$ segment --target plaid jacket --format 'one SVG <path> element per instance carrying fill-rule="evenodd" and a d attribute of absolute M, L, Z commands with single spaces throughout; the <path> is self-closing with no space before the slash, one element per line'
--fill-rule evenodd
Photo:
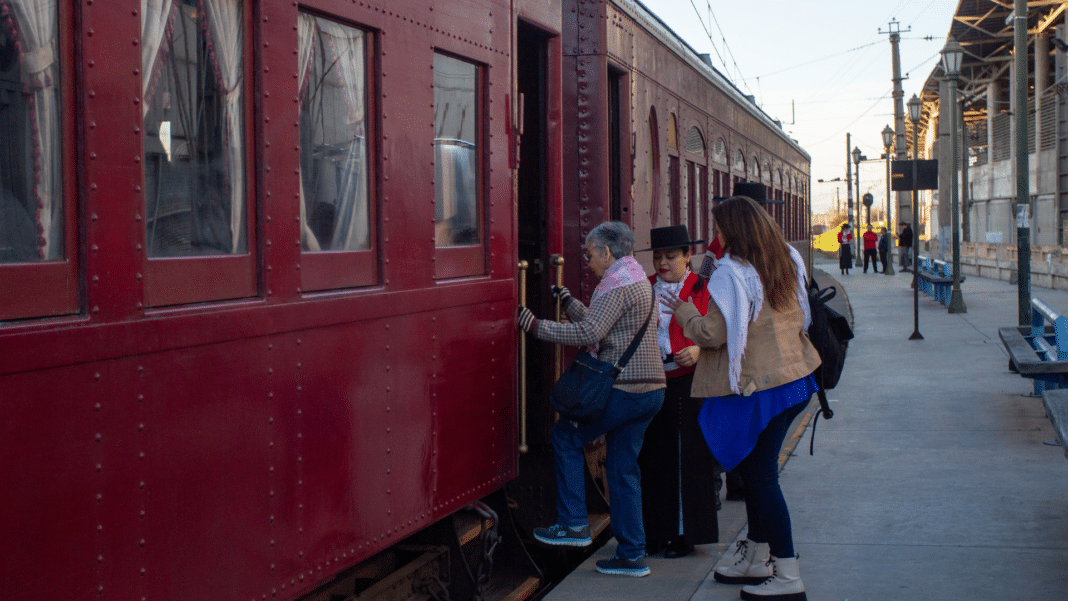
<path fill-rule="evenodd" d="M 616 382 L 615 388 L 634 393 L 646 392 L 665 387 L 665 376 L 656 336 L 657 316 L 653 311 L 652 289 L 648 281 L 644 280 L 606 293 L 588 308 L 572 296 L 565 310 L 572 323 L 560 323 L 545 319 L 536 321 L 532 333 L 538 339 L 573 346 L 591 346 L 599 342 L 599 360 L 614 364 L 622 355 L 651 312 L 652 318 L 640 344 Z"/>

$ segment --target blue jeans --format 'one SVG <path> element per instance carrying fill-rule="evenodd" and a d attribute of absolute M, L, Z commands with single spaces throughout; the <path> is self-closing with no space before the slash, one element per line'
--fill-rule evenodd
<path fill-rule="evenodd" d="M 591 424 L 581 424 L 565 419 L 559 420 L 552 429 L 552 439 L 557 487 L 557 523 L 574 528 L 588 525 L 588 516 L 585 500 L 584 445 L 602 435 L 606 435 L 607 448 L 606 467 L 608 484 L 611 496 L 610 508 L 611 528 L 618 542 L 616 557 L 634 560 L 645 555 L 645 538 L 642 518 L 640 476 L 637 458 L 643 442 L 645 430 L 663 403 L 664 389 L 643 393 L 629 393 L 613 388 L 602 416 Z"/>
<path fill-rule="evenodd" d="M 745 488 L 745 501 L 748 524 L 748 538 L 756 543 L 769 542 L 771 555 L 778 558 L 795 557 L 789 512 L 778 481 L 778 458 L 787 430 L 791 423 L 808 405 L 809 400 L 805 400 L 787 409 L 773 418 L 759 436 L 755 448 L 735 469 L 742 478 Z"/>

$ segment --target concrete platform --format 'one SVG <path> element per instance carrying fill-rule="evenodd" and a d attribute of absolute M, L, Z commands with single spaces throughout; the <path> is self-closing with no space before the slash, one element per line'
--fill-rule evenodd
<path fill-rule="evenodd" d="M 808 596 L 810 600 L 895 601 L 910 599 L 967 600 L 1062 600 L 1068 597 L 1068 465 L 1062 448 L 1043 443 L 1056 438 L 1040 398 L 1031 396 L 1031 382 L 1007 370 L 1008 358 L 996 330 L 1018 323 L 1017 287 L 1006 282 L 970 277 L 962 289 L 968 313 L 952 316 L 932 297 L 919 296 L 919 329 L 925 340 L 913 341 L 913 305 L 910 273 L 839 275 L 835 263 L 816 264 L 840 282 L 852 306 L 855 334 L 841 383 L 829 393 L 835 419 L 819 422 L 813 456 L 808 456 L 808 429 L 816 401 L 794 424 L 794 439 L 805 436 L 792 454 L 788 447 L 781 481 L 791 512 L 795 543 Z M 741 502 L 725 502 L 720 515 L 721 543 L 700 547 L 695 555 L 680 559 L 648 558 L 653 575 L 639 579 L 598 574 L 592 563 L 615 553 L 613 540 L 545 597 L 548 601 L 646 599 L 662 601 L 738 599 L 740 587 L 715 583 L 709 573 L 734 538 L 744 534 L 744 509 Z M 1068 313 L 1068 292 L 1036 288 L 1032 292 L 1063 313 Z"/>

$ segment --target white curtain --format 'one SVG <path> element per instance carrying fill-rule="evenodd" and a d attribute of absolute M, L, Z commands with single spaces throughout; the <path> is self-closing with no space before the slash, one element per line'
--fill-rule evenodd
<path fill-rule="evenodd" d="M 319 24 L 322 35 L 329 40 L 328 46 L 333 49 L 334 72 L 339 79 L 342 98 L 346 105 L 352 137 L 340 167 L 340 181 L 332 246 L 335 250 L 347 250 L 369 248 L 369 242 L 366 156 L 366 140 L 361 134 L 365 108 L 364 89 L 365 67 L 363 31 L 320 19 Z"/>
<path fill-rule="evenodd" d="M 166 31 L 172 20 L 178 14 L 172 0 L 141 0 L 142 35 L 141 39 L 142 57 L 142 108 L 143 116 L 149 109 L 148 95 L 150 87 L 156 76 L 157 60 L 165 40 Z"/>
<path fill-rule="evenodd" d="M 231 220 L 232 252 L 239 253 L 246 246 L 245 207 L 244 135 L 243 120 L 243 20 L 240 0 L 201 0 L 206 16 L 214 56 L 223 87 L 224 108 L 227 127 L 225 134 L 231 202 Z"/>
<path fill-rule="evenodd" d="M 34 148 L 35 201 L 37 205 L 38 251 L 39 257 L 48 260 L 58 260 L 64 258 L 63 239 L 63 222 L 61 141 L 59 103 L 57 88 L 60 72 L 57 60 L 58 42 L 58 9 L 56 0 L 11 0 L 21 39 L 23 54 L 23 76 L 32 92 L 30 118 Z"/>
<path fill-rule="evenodd" d="M 312 57 L 316 31 L 316 18 L 304 13 L 298 13 L 298 57 L 299 91 L 303 91 L 308 84 L 309 66 Z M 302 248 L 312 251 L 320 251 L 321 247 L 317 238 L 308 225 L 305 201 L 306 195 L 302 173 L 300 183 L 300 213 Z M 307 96 L 302 96 L 304 102 L 308 101 Z"/>

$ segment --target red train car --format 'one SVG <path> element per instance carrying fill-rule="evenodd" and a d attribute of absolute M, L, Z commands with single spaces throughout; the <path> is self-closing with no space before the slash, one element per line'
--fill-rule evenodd
<path fill-rule="evenodd" d="M 553 518 L 546 391 L 565 355 L 550 348 L 530 346 L 524 379 L 531 403 L 522 431 L 515 306 L 520 301 L 518 259 L 529 263 L 526 300 L 541 316 L 552 311 L 547 285 L 558 277 L 587 296 L 593 287 L 578 254 L 585 231 L 608 216 L 631 222 L 642 242 L 651 226 L 684 221 L 707 231 L 707 203 L 734 179 L 764 178 L 782 201 L 780 221 L 799 241 L 807 218 L 807 155 L 642 7 L 629 1 L 457 0 L 438 1 L 280 0 L 0 0 L 0 323 L 0 457 L 0 535 L 11 547 L 0 563 L 4 594 L 19 599 L 289 599 L 363 589 L 386 573 L 398 550 L 426 549 L 466 505 L 487 497 L 498 511 L 503 537 L 521 540 L 533 524 Z M 538 572 L 517 542 L 498 551 L 496 575 L 523 564 L 519 596 L 531 592 Z M 454 591 L 483 593 L 476 576 L 463 576 L 459 541 L 446 541 Z M 705 142 L 703 153 L 677 137 L 696 127 Z M 599 470 L 594 447 L 589 466 L 596 482 Z M 528 434 L 530 453 L 517 452 Z"/>

